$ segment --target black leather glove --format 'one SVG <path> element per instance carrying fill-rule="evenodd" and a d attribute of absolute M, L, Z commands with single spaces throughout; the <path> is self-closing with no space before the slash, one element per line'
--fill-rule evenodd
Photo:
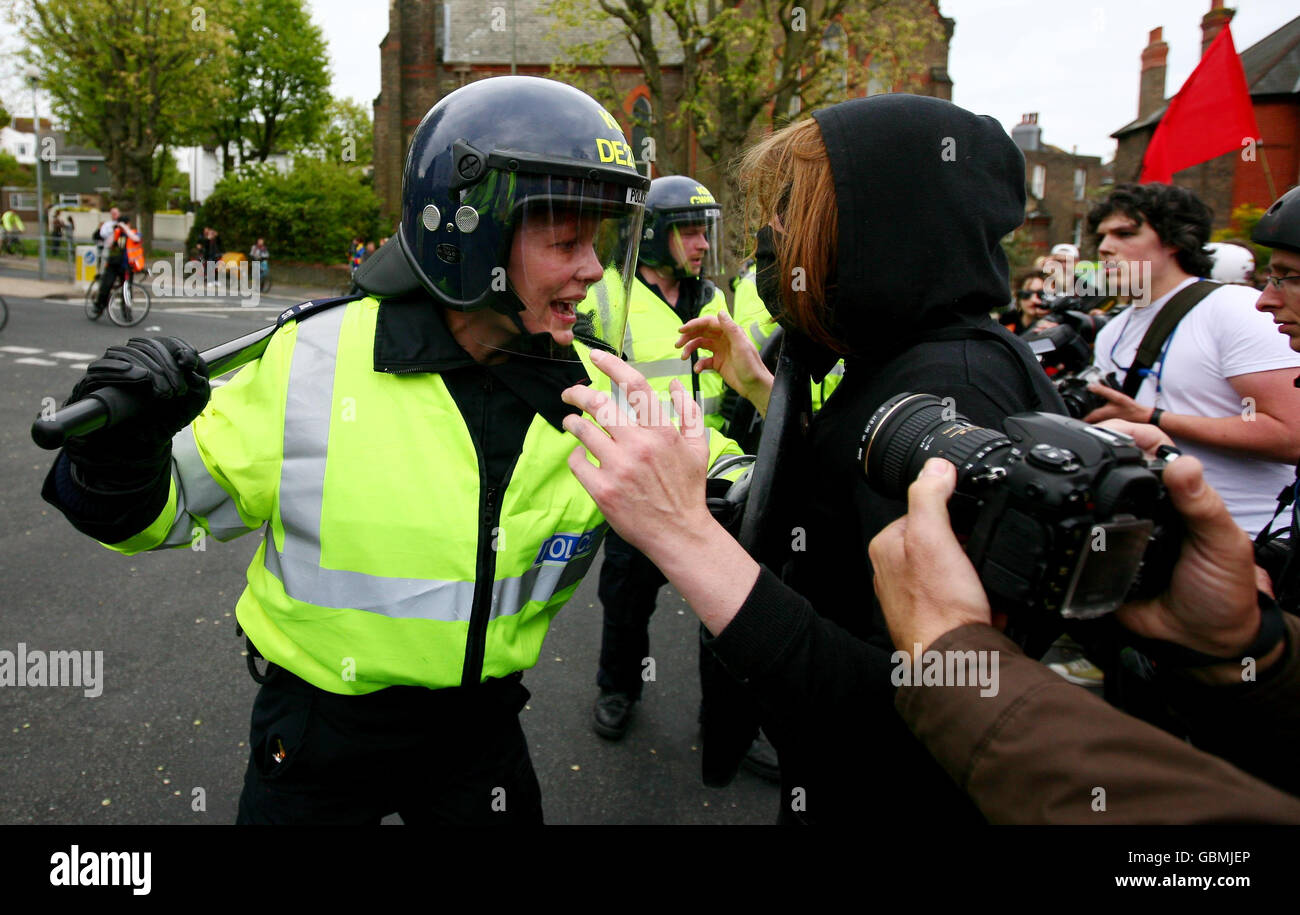
<path fill-rule="evenodd" d="M 111 346 L 103 357 L 90 364 L 86 374 L 76 385 L 67 403 L 75 402 L 104 387 L 114 387 L 130 395 L 140 405 L 137 414 L 117 424 L 68 441 L 64 448 L 82 481 L 88 488 L 105 491 L 132 491 L 155 481 L 169 460 L 171 438 L 188 425 L 202 411 L 210 396 L 207 365 L 192 347 L 176 337 L 132 338 L 124 345 Z"/>

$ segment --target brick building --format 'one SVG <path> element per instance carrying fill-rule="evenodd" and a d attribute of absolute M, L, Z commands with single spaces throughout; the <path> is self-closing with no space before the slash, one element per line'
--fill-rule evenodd
<path fill-rule="evenodd" d="M 1086 236 L 1086 215 L 1090 205 L 1089 194 L 1103 184 L 1110 170 L 1103 166 L 1100 157 L 1080 155 L 1043 143 L 1037 113 L 1022 115 L 1022 121 L 1011 130 L 1011 137 L 1025 157 L 1027 234 L 1036 254 L 1046 254 L 1052 246 L 1061 243 L 1075 244 L 1087 255 L 1091 242 Z"/>
<path fill-rule="evenodd" d="M 546 76 L 553 59 L 569 44 L 616 35 L 615 20 L 609 19 L 606 32 L 551 37 L 552 18 L 543 13 L 550 0 L 516 0 L 494 4 L 470 0 L 389 0 L 389 32 L 380 43 L 381 90 L 374 102 L 374 185 L 390 215 L 399 212 L 402 168 L 411 135 L 425 113 L 444 95 L 473 80 L 510 73 Z M 620 36 L 611 42 L 605 62 L 613 72 L 615 94 L 622 102 L 611 111 L 619 118 L 634 150 L 641 149 L 640 128 L 633 129 L 635 111 L 645 120 L 653 116 L 643 73 L 628 44 Z M 954 21 L 942 17 L 936 0 L 913 0 L 921 13 L 941 20 L 944 37 L 927 48 L 916 92 L 951 99 L 952 83 L 946 68 Z M 666 94 L 672 98 L 681 91 L 682 48 L 673 41 L 659 41 Z M 689 136 L 680 137 L 687 171 L 705 181 L 720 180 L 716 166 L 705 159 Z M 508 20 L 512 8 L 517 18 L 517 28 Z M 656 26 L 656 35 L 667 34 Z"/>
<path fill-rule="evenodd" d="M 1227 227 L 1233 209 L 1245 202 L 1263 208 L 1300 181 L 1300 18 L 1296 18 L 1239 54 L 1262 138 L 1252 157 L 1249 150 L 1234 151 L 1174 174 L 1174 183 L 1192 189 L 1215 211 L 1215 228 Z M 1118 142 L 1115 164 L 1115 180 L 1120 183 L 1137 181 L 1145 151 L 1167 106 L 1165 79 L 1168 44 L 1162 40 L 1162 27 L 1150 31 L 1149 42 L 1141 56 L 1139 108 L 1137 118 L 1112 134 Z M 1223 0 L 1212 0 L 1211 8 L 1202 18 L 1202 55 L 1236 11 L 1223 8 Z"/>

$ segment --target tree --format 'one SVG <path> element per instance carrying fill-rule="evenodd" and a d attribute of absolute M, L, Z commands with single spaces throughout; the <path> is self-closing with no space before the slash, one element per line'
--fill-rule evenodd
<path fill-rule="evenodd" d="M 226 250 L 246 250 L 260 236 L 266 239 L 275 259 L 317 262 L 340 262 L 353 235 L 374 240 L 392 230 L 380 221 L 380 200 L 363 180 L 359 169 L 303 156 L 295 161 L 293 170 L 283 174 L 271 164 L 251 164 L 223 176 L 197 214 L 194 230 L 195 234 L 205 225 L 217 229 Z"/>
<path fill-rule="evenodd" d="M 736 189 L 729 168 L 758 127 L 779 128 L 815 109 L 856 95 L 911 88 L 919 72 L 926 46 L 943 35 L 936 6 L 928 0 L 600 0 L 554 0 L 546 10 L 556 21 L 551 40 L 563 43 L 563 63 L 552 66 L 558 77 L 585 83 L 607 107 L 620 108 L 613 69 L 606 64 L 614 40 L 625 41 L 643 71 L 654 115 L 649 124 L 638 124 L 652 141 L 637 156 L 652 153 L 661 174 L 684 173 L 690 137 L 713 164 L 695 175 L 711 187 L 726 212 L 731 212 Z M 669 92 L 666 70 L 680 58 L 681 93 Z M 566 38 L 575 31 L 602 36 L 572 44 Z M 594 68 L 594 75 L 586 80 L 579 68 Z"/>
<path fill-rule="evenodd" d="M 35 187 L 35 175 L 32 167 L 19 163 L 9 152 L 0 150 L 0 186 Z"/>
<path fill-rule="evenodd" d="M 12 118 L 12 116 L 1 100 L 0 102 L 0 126 L 8 126 Z"/>
<path fill-rule="evenodd" d="M 368 170 L 373 164 L 373 129 L 369 108 L 348 98 L 333 99 L 329 106 L 325 126 L 319 140 L 313 147 L 326 161 Z"/>
<path fill-rule="evenodd" d="M 24 0 L 16 15 L 29 48 L 25 57 L 39 68 L 42 87 L 48 91 L 56 113 L 75 137 L 99 149 L 108 163 L 112 198 L 126 202 L 137 215 L 147 251 L 151 244 L 153 203 L 168 157 L 158 153 L 191 139 L 197 127 L 196 113 L 217 109 L 223 94 L 220 81 L 212 78 L 223 62 L 226 37 L 223 29 L 201 7 L 178 6 L 163 0 Z"/>
<path fill-rule="evenodd" d="M 212 112 L 210 121 L 216 145 L 221 149 L 224 172 L 250 159 L 262 162 L 279 149 L 305 146 L 316 140 L 327 119 L 329 97 L 328 47 L 320 28 L 313 23 L 303 0 L 247 0 L 230 11 L 228 22 L 233 36 L 228 68 L 220 77 L 232 94 L 228 104 Z"/>

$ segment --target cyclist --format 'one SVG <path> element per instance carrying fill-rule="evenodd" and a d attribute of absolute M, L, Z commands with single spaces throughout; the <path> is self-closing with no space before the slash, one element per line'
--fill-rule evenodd
<path fill-rule="evenodd" d="M 15 211 L 11 209 L 5 211 L 0 219 L 0 226 L 3 230 L 3 249 L 8 250 L 17 250 L 19 237 L 25 230 L 25 224 Z"/>
<path fill-rule="evenodd" d="M 98 295 L 94 310 L 94 317 L 98 317 L 107 306 L 114 287 L 119 280 L 125 285 L 130 283 L 133 274 L 144 270 L 144 257 L 140 234 L 132 228 L 129 215 L 118 219 L 115 214 L 110 234 L 105 238 L 104 253 L 101 260 L 102 270 Z"/>

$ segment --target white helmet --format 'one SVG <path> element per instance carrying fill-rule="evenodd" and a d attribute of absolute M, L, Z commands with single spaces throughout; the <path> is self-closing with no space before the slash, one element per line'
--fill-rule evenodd
<path fill-rule="evenodd" d="M 1205 249 L 1209 252 L 1213 265 L 1210 278 L 1218 282 L 1254 285 L 1255 259 L 1253 253 L 1248 249 L 1237 244 L 1212 242 L 1205 245 Z"/>

